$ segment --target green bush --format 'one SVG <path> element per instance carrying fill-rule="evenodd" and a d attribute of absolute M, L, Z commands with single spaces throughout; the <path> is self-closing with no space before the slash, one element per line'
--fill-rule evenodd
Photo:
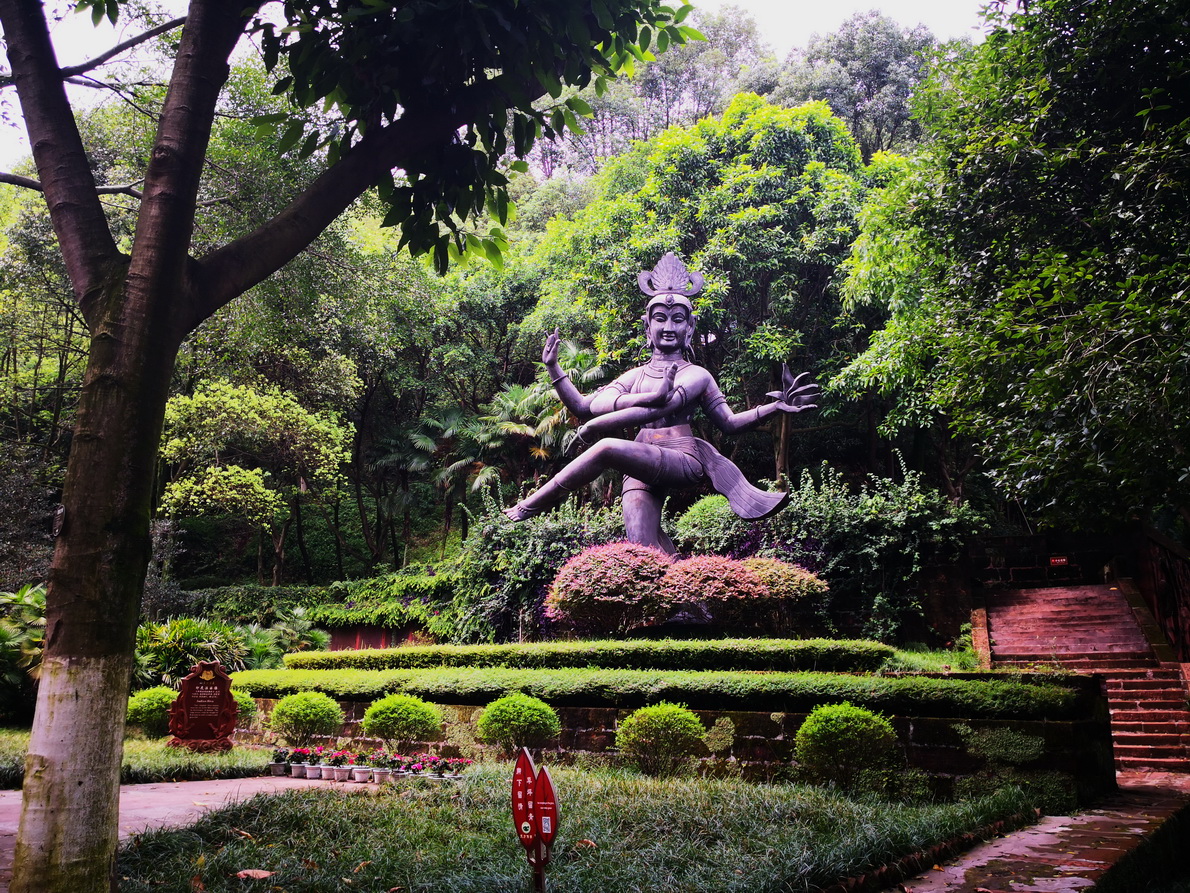
<path fill-rule="evenodd" d="M 254 699 L 248 693 L 234 689 L 230 692 L 235 701 L 237 709 L 237 727 L 247 729 L 252 725 L 258 713 L 258 708 Z"/>
<path fill-rule="evenodd" d="M 805 780 L 832 784 L 847 792 L 869 789 L 881 792 L 887 788 L 894 773 L 904 765 L 904 755 L 898 738 L 890 722 L 884 716 L 846 702 L 816 707 L 807 717 L 795 736 L 794 756 L 800 776 Z"/>
<path fill-rule="evenodd" d="M 413 743 L 436 740 L 441 735 L 442 713 L 436 706 L 414 696 L 398 694 L 392 694 L 370 705 L 361 721 L 361 729 L 365 735 L 382 739 L 390 749 L 405 753 Z"/>
<path fill-rule="evenodd" d="M 684 706 L 665 702 L 638 709 L 627 717 L 619 726 L 616 737 L 616 746 L 629 762 L 646 774 L 654 776 L 667 776 L 676 774 L 686 767 L 706 736 L 706 730 L 695 714 Z"/>
<path fill-rule="evenodd" d="M 898 655 L 894 648 L 882 643 L 860 640 L 817 639 L 745 639 L 663 640 L 608 640 L 480 645 L 441 645 L 286 654 L 284 664 L 291 669 L 384 669 L 450 667 L 512 667 L 535 668 L 598 667 L 613 669 L 808 671 L 870 672 L 878 670 Z"/>
<path fill-rule="evenodd" d="M 509 756 L 524 747 L 534 748 L 542 746 L 561 732 L 561 725 L 557 712 L 542 700 L 518 692 L 500 698 L 487 705 L 477 721 L 477 731 L 479 739 L 484 742 L 499 745 Z"/>
<path fill-rule="evenodd" d="M 817 615 L 820 609 L 825 606 L 828 593 L 828 583 L 803 568 L 774 558 L 755 556 L 742 561 L 743 565 L 758 577 L 768 592 L 767 596 L 755 606 L 750 622 L 765 632 L 778 635 L 805 634 L 826 625 Z"/>
<path fill-rule="evenodd" d="M 178 691 L 165 685 L 139 691 L 130 697 L 128 704 L 126 723 L 140 727 L 146 736 L 152 738 L 162 737 L 169 734 L 170 709 L 178 696 Z"/>
<path fill-rule="evenodd" d="M 305 691 L 283 697 L 274 708 L 269 723 L 271 730 L 284 737 L 291 746 L 308 746 L 316 735 L 338 735 L 344 722 L 344 713 L 337 703 L 323 692 Z"/>
<path fill-rule="evenodd" d="M 700 498 L 676 520 L 675 525 L 678 541 L 685 551 L 693 553 L 708 553 L 723 554 L 729 550 L 732 530 L 729 519 L 738 518 L 732 511 L 726 497 L 716 493 Z"/>
<path fill-rule="evenodd" d="M 564 563 L 587 547 L 624 539 L 625 534 L 619 504 L 603 510 L 578 506 L 571 500 L 551 512 L 516 523 L 502 514 L 502 507 L 484 493 L 484 513 L 475 520 L 454 567 L 459 576 L 453 610 L 455 628 L 449 638 L 456 642 L 504 641 L 538 634 L 544 599 L 549 586 Z"/>
<path fill-rule="evenodd" d="M 310 620 L 331 628 L 360 625 L 374 625 L 397 630 L 412 625 L 420 626 L 437 638 L 448 639 L 452 636 L 456 618 L 452 604 L 459 576 L 450 569 L 440 570 L 422 565 L 405 567 L 394 573 L 367 579 L 337 583 L 328 588 L 326 601 L 310 610 Z"/>
<path fill-rule="evenodd" d="M 669 601 L 661 597 L 661 582 L 673 559 L 658 549 L 632 543 L 619 542 L 589 547 L 566 561 L 555 576 L 545 603 L 545 617 L 588 634 L 624 633 L 632 629 L 664 622 L 669 613 Z"/>
<path fill-rule="evenodd" d="M 394 691 L 413 694 L 438 704 L 482 705 L 511 692 L 528 693 L 558 707 L 602 707 L 635 708 L 665 700 L 681 702 L 696 710 L 743 710 L 805 714 L 820 704 L 845 700 L 892 715 L 968 718 L 1074 719 L 1091 716 L 1098 702 L 1098 692 L 1080 677 L 1010 676 L 1004 679 L 908 676 L 861 676 L 825 673 L 687 672 L 589 669 L 440 668 L 374 671 L 362 670 L 261 670 L 236 673 L 234 684 L 258 697 L 279 697 L 296 691 L 319 690 L 343 700 L 372 701 Z"/>

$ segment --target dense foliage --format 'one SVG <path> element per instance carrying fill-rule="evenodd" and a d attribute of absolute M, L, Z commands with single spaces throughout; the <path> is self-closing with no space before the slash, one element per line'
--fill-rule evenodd
<path fill-rule="evenodd" d="M 807 568 L 827 582 L 830 590 L 815 597 L 815 606 L 821 623 L 883 641 L 895 641 L 905 628 L 920 635 L 920 610 L 917 598 L 920 572 L 929 565 L 953 562 L 966 538 L 977 529 L 977 517 L 970 509 L 958 508 L 928 487 L 920 474 L 904 470 L 901 480 L 871 476 L 858 488 L 851 486 L 842 474 L 823 464 L 815 476 L 806 471 L 791 492 L 788 506 L 768 519 L 754 523 L 736 517 L 723 496 L 709 496 L 694 505 L 676 524 L 679 537 L 685 547 L 738 557 L 772 557 Z"/>
<path fill-rule="evenodd" d="M 994 6 L 996 30 L 965 59 L 943 69 L 922 103 L 933 142 L 927 154 L 891 182 L 867 218 L 853 275 L 857 301 L 882 303 L 894 311 L 893 321 L 849 372 L 851 383 L 881 390 L 909 415 L 931 413 L 977 442 L 1004 493 L 1021 499 L 1055 523 L 1088 526 L 1162 508 L 1185 512 L 1190 499 L 1185 453 L 1190 435 L 1187 290 L 1190 270 L 1183 225 L 1190 184 L 1190 73 L 1185 64 L 1190 33 L 1183 5 L 1172 0 L 1149 0 L 1131 5 L 1045 0 L 1013 8 Z"/>
<path fill-rule="evenodd" d="M 625 633 L 635 628 L 657 624 L 666 620 L 673 601 L 662 597 L 662 582 L 672 562 L 672 558 L 658 549 L 625 542 L 589 547 L 571 558 L 560 568 L 551 585 L 545 604 L 545 618 L 589 635 Z"/>
<path fill-rule="evenodd" d="M 413 696 L 393 694 L 372 703 L 362 718 L 360 728 L 365 735 L 382 739 L 388 747 L 402 753 L 409 752 L 411 744 L 436 740 L 441 733 L 442 721 L 441 711 L 434 705 Z"/>

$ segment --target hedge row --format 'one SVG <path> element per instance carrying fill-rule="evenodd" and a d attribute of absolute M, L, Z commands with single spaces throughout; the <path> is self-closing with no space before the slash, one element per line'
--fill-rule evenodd
<path fill-rule="evenodd" d="M 352 670 L 252 670 L 234 674 L 234 685 L 257 698 L 277 698 L 297 691 L 318 690 L 341 700 L 371 701 L 393 692 L 409 693 L 439 704 L 482 705 L 516 690 L 541 698 L 555 707 L 609 707 L 634 708 L 665 701 L 682 703 L 693 709 L 806 713 L 820 704 L 844 701 L 889 714 L 957 718 L 1071 719 L 1087 716 L 1090 709 L 1074 680 L 1004 679 L 908 676 L 858 676 L 818 673 L 692 672 L 590 669 L 442 668 L 438 669 Z"/>
<path fill-rule="evenodd" d="M 376 670 L 442 667 L 591 668 L 646 670 L 713 670 L 865 672 L 877 670 L 896 653 L 892 647 L 872 641 L 743 639 L 712 640 L 588 641 L 523 644 L 454 646 L 444 645 L 322 652 L 296 652 L 285 656 L 285 665 L 293 669 L 365 669 Z"/>

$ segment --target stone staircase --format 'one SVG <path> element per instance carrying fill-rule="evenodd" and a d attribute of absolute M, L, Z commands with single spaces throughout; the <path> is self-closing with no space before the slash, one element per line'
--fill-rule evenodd
<path fill-rule="evenodd" d="M 1159 660 L 1127 596 L 1114 586 L 1096 585 L 1071 587 L 1010 590 L 988 594 L 986 606 L 992 663 L 994 667 L 1057 666 L 1071 671 L 1100 674 L 1105 680 L 1111 717 L 1113 744 L 1117 769 L 1154 769 L 1190 772 L 1190 711 L 1187 704 L 1187 691 L 1178 664 Z"/>

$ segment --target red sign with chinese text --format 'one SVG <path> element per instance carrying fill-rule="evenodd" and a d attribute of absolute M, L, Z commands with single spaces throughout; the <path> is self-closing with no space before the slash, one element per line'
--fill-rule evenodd
<path fill-rule="evenodd" d="M 560 818 L 555 790 L 547 768 L 543 767 L 538 774 L 536 784 L 535 804 L 536 808 L 536 822 L 540 840 L 547 848 L 552 845 L 557 832 Z"/>
<path fill-rule="evenodd" d="M 535 846 L 538 840 L 539 833 L 536 802 L 537 780 L 536 768 L 527 749 L 522 750 L 515 763 L 512 787 L 512 813 L 514 826 L 519 839 L 524 847 L 531 848 Z"/>

